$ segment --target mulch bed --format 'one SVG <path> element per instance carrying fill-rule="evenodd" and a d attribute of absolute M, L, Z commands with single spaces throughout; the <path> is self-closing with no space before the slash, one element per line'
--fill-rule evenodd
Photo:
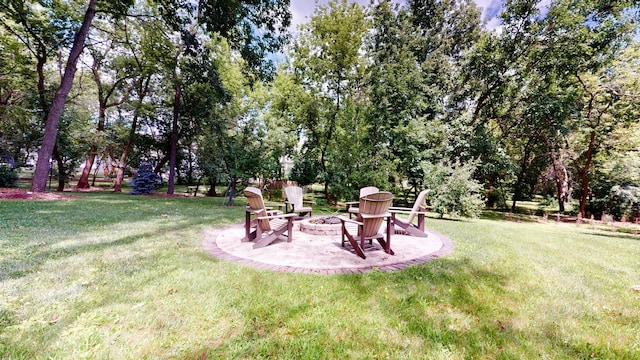
<path fill-rule="evenodd" d="M 21 188 L 0 188 L 0 200 L 70 200 L 77 198 L 64 192 L 55 192 L 33 193 L 27 189 Z M 191 197 L 193 196 L 182 194 L 153 193 L 154 194 L 140 196 L 149 196 L 166 198 L 181 197 Z M 106 190 L 103 188 L 94 187 L 87 189 L 73 189 L 73 191 L 84 192 L 98 191 L 107 192 L 113 192 L 113 189 Z"/>
<path fill-rule="evenodd" d="M 20 188 L 0 188 L 0 200 L 6 200 L 4 199 L 15 200 L 63 200 L 74 199 L 75 197 L 61 193 L 53 193 L 49 192 L 41 193 L 32 193 L 26 189 Z"/>

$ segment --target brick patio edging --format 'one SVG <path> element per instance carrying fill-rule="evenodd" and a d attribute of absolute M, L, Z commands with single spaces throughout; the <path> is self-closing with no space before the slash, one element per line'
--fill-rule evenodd
<path fill-rule="evenodd" d="M 240 263 L 247 266 L 261 270 L 268 270 L 276 272 L 285 272 L 305 274 L 317 274 L 321 275 L 344 274 L 348 274 L 352 273 L 359 274 L 375 270 L 386 272 L 402 270 L 410 266 L 425 263 L 445 255 L 453 251 L 454 243 L 450 238 L 432 230 L 429 231 L 436 234 L 442 240 L 443 246 L 438 250 L 425 256 L 392 264 L 381 266 L 366 266 L 354 268 L 341 268 L 323 269 L 287 266 L 268 264 L 240 257 L 230 254 L 219 248 L 216 241 L 218 234 L 228 229 L 239 226 L 235 224 L 222 228 L 218 229 L 208 234 L 202 242 L 202 246 L 205 251 L 216 258 L 223 260 Z"/>

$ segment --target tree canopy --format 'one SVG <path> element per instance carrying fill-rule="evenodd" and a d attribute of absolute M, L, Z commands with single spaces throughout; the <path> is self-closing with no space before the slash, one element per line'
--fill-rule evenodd
<path fill-rule="evenodd" d="M 167 0 L 93 1 L 5 1 L 0 6 L 0 47 L 5 55 L 0 61 L 0 154 L 10 154 L 20 165 L 37 160 L 32 190 L 43 191 L 42 173 L 48 173 L 52 158 L 60 177 L 59 189 L 64 188 L 66 177 L 84 163 L 79 187 L 89 186 L 89 175 L 100 161 L 120 192 L 126 175 L 142 163 L 153 165 L 154 171 L 165 176 L 171 194 L 174 182 L 209 184 L 209 195 L 216 195 L 215 185 L 243 186 L 252 181 L 295 180 L 302 184 L 321 183 L 328 201 L 354 200 L 360 187 L 373 186 L 396 192 L 403 200 L 427 187 L 432 188 L 432 204 L 443 214 L 475 215 L 480 206 L 516 207 L 517 202 L 541 196 L 557 203 L 561 212 L 575 198 L 580 216 L 638 216 L 638 203 L 637 124 L 640 97 L 638 28 L 639 0 L 612 1 L 512 0 L 502 6 L 499 29 L 486 29 L 479 9 L 472 0 L 409 1 L 402 5 L 390 0 L 377 0 L 366 6 L 344 0 L 333 0 L 319 7 L 293 36 L 287 32 L 290 23 L 289 0 L 206 1 Z"/>

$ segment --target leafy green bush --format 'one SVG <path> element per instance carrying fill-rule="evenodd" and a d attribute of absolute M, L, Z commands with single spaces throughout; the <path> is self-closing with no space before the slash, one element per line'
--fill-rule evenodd
<path fill-rule="evenodd" d="M 299 186 L 304 186 L 312 184 L 317 180 L 318 173 L 315 164 L 311 161 L 301 156 L 297 156 L 294 161 L 294 165 L 289 175 L 289 179 L 298 183 Z"/>
<path fill-rule="evenodd" d="M 17 187 L 17 182 L 19 178 L 18 174 L 15 170 L 8 166 L 0 165 L 0 187 Z"/>
<path fill-rule="evenodd" d="M 628 185 L 624 186 L 616 185 L 611 188 L 609 198 L 609 205 L 608 212 L 618 220 L 622 219 L 624 217 L 628 219 L 639 217 L 640 209 L 640 187 Z"/>
<path fill-rule="evenodd" d="M 482 185 L 472 177 L 477 166 L 475 162 L 463 164 L 457 162 L 451 166 L 441 163 L 437 164 L 425 163 L 422 165 L 425 171 L 425 184 L 431 191 L 429 195 L 429 201 L 433 211 L 443 216 L 446 215 L 453 217 L 477 217 L 480 213 L 484 205 L 481 197 Z"/>
<path fill-rule="evenodd" d="M 503 209 L 507 207 L 507 194 L 503 190 L 495 187 L 492 191 L 484 190 L 484 197 L 486 200 L 486 204 L 487 208 L 499 209 Z"/>

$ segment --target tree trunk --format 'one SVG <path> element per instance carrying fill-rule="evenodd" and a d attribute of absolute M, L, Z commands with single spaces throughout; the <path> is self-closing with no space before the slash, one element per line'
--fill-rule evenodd
<path fill-rule="evenodd" d="M 553 145 L 549 144 L 551 158 L 554 175 L 554 180 L 556 187 L 557 197 L 559 205 L 559 212 L 563 213 L 565 209 L 566 192 L 565 185 L 567 181 L 567 174 L 566 169 L 563 165 L 559 163 L 559 154 L 553 149 Z M 562 174 L 560 168 L 560 167 L 562 167 Z"/>
<path fill-rule="evenodd" d="M 99 134 L 103 133 L 105 129 L 106 119 L 106 112 L 108 108 L 120 105 L 125 102 L 131 89 L 129 87 L 122 96 L 120 100 L 108 103 L 109 99 L 116 90 L 118 86 L 118 84 L 125 80 L 122 78 L 118 79 L 110 88 L 105 91 L 103 83 L 102 83 L 99 71 L 101 64 L 94 54 L 94 62 L 92 66 L 93 79 L 97 87 L 99 104 L 98 115 L 98 121 L 97 130 Z M 92 144 L 90 151 L 85 163 L 85 167 L 75 188 L 89 188 L 89 175 L 94 164 L 97 148 L 96 144 Z"/>
<path fill-rule="evenodd" d="M 526 174 L 527 169 L 531 162 L 530 160 L 531 152 L 529 149 L 529 141 L 525 146 L 526 149 L 522 159 L 521 165 L 521 169 L 518 175 L 514 188 L 514 192 L 512 196 L 512 204 L 511 209 L 514 213 L 516 211 L 516 207 L 517 199 L 518 195 L 522 195 L 522 191 L 521 187 L 524 185 L 522 183 Z"/>
<path fill-rule="evenodd" d="M 137 129 L 137 125 L 140 109 L 148 92 L 151 77 L 150 76 L 144 79 L 144 83 L 141 84 L 141 88 L 138 94 L 138 100 L 134 111 L 132 123 L 129 132 L 129 137 L 126 142 L 119 161 L 117 165 L 117 175 L 114 184 L 114 192 L 122 192 L 122 185 L 124 177 L 124 172 L 127 161 L 128 154 L 134 142 Z"/>
<path fill-rule="evenodd" d="M 36 192 L 45 192 L 46 186 L 49 163 L 57 137 L 59 120 L 63 111 L 66 99 L 72 87 L 75 75 L 77 62 L 83 49 L 85 40 L 96 12 L 96 4 L 97 0 L 90 0 L 81 26 L 77 33 L 73 43 L 61 82 L 60 86 L 55 95 L 49 112 L 46 120 L 43 140 L 40 148 L 38 152 L 38 157 L 31 187 L 31 191 Z"/>
<path fill-rule="evenodd" d="M 89 153 L 84 166 L 83 170 L 76 186 L 77 189 L 88 189 L 90 186 L 89 182 L 89 178 L 95 159 L 97 148 L 95 145 L 92 145 L 89 151 Z"/>
<path fill-rule="evenodd" d="M 53 154 L 52 152 L 53 157 L 56 161 L 58 168 L 58 183 L 56 191 L 60 192 L 64 191 L 65 184 L 66 174 L 64 163 L 58 151 L 57 144 L 55 147 L 54 145 Z"/>
<path fill-rule="evenodd" d="M 178 123 L 180 106 L 181 90 L 181 85 L 176 73 L 174 101 L 173 114 L 172 130 L 170 142 L 170 164 L 167 194 L 173 194 L 174 190 L 176 167 L 177 152 L 178 132 Z"/>
<path fill-rule="evenodd" d="M 117 165 L 117 172 L 113 187 L 115 192 L 122 192 L 122 184 L 124 177 L 124 170 L 129 149 L 131 146 L 131 141 L 127 140 L 126 142 L 120 158 Z"/>
<path fill-rule="evenodd" d="M 217 181 L 214 179 L 210 179 L 209 183 L 210 187 L 206 195 L 207 196 L 209 197 L 213 197 L 217 196 L 216 189 Z"/>
<path fill-rule="evenodd" d="M 580 213 L 583 219 L 585 217 L 585 212 L 587 200 L 589 193 L 589 189 L 588 172 L 592 161 L 593 153 L 595 146 L 595 137 L 596 133 L 595 130 L 591 130 L 589 146 L 587 152 L 585 156 L 585 164 L 579 172 L 581 177 L 581 182 L 582 190 L 580 202 Z"/>
<path fill-rule="evenodd" d="M 237 188 L 236 186 L 237 182 L 237 177 L 233 176 L 231 182 L 229 192 L 229 198 L 227 202 L 224 204 L 227 206 L 233 206 L 234 204 L 234 199 L 236 194 Z"/>
<path fill-rule="evenodd" d="M 159 174 L 162 170 L 162 169 L 166 164 L 169 160 L 169 154 L 165 154 L 161 160 L 160 158 L 160 160 L 154 169 L 154 173 Z"/>

